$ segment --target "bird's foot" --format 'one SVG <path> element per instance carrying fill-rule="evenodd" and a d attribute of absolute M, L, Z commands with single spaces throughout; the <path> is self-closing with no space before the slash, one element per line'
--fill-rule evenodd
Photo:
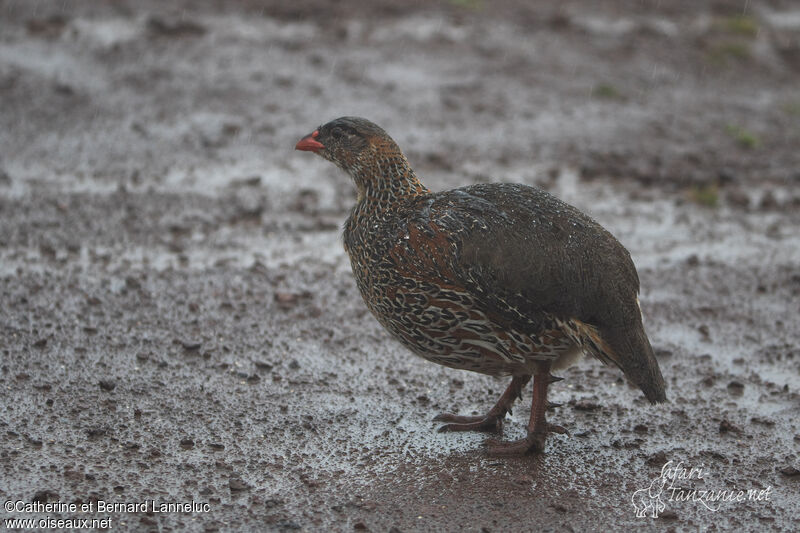
<path fill-rule="evenodd" d="M 503 422 L 504 416 L 490 414 L 483 416 L 464 416 L 444 413 L 435 417 L 433 420 L 441 422 L 449 422 L 439 428 L 437 432 L 473 431 L 488 432 L 502 432 Z"/>
<path fill-rule="evenodd" d="M 543 453 L 545 448 L 545 443 L 548 432 L 570 435 L 567 430 L 561 426 L 547 424 L 545 430 L 529 431 L 527 436 L 521 439 L 513 441 L 502 441 L 495 439 L 488 439 L 486 443 L 488 454 L 494 456 L 517 456 L 535 453 Z"/>
<path fill-rule="evenodd" d="M 521 395 L 521 390 L 530 379 L 530 375 L 513 376 L 511 382 L 493 407 L 484 416 L 463 416 L 451 414 L 440 414 L 433 420 L 447 423 L 439 428 L 438 432 L 467 431 L 496 432 L 502 433 L 504 419 L 506 414 L 511 414 L 511 408 L 514 402 Z"/>
<path fill-rule="evenodd" d="M 521 439 L 513 441 L 502 441 L 495 439 L 488 439 L 486 443 L 488 454 L 492 456 L 519 456 L 534 453 L 543 453 L 545 448 L 546 433 L 531 433 Z"/>

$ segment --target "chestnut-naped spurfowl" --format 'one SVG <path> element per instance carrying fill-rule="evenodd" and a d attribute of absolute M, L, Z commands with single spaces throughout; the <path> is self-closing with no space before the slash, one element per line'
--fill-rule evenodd
<path fill-rule="evenodd" d="M 346 171 L 354 181 L 359 196 L 345 225 L 343 238 L 357 284 L 369 310 L 395 338 L 424 359 L 449 367 L 512 378 L 508 388 L 485 416 L 437 415 L 436 420 L 447 422 L 440 431 L 497 431 L 527 382 L 533 377 L 533 398 L 527 436 L 514 442 L 489 440 L 489 453 L 500 455 L 543 451 L 547 432 L 567 432 L 546 422 L 548 384 L 557 380 L 550 370 L 566 367 L 584 352 L 617 367 L 654 403 L 665 401 L 665 384 L 644 328 L 638 299 L 639 279 L 629 252 L 606 230 L 587 215 L 538 188 L 515 184 L 478 184 L 435 193 L 423 186 L 398 146 L 383 129 L 363 118 L 342 117 L 321 126 L 297 142 L 296 149 L 314 152 Z"/>

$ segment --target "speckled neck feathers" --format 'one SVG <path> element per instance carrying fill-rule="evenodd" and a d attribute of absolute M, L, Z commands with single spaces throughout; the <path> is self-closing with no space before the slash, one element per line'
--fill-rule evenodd
<path fill-rule="evenodd" d="M 371 209 L 386 209 L 395 204 L 430 192 L 419 180 L 406 158 L 394 142 L 389 139 L 375 139 L 358 157 L 342 162 L 342 168 L 349 173 L 353 179 L 358 191 L 358 202 Z"/>

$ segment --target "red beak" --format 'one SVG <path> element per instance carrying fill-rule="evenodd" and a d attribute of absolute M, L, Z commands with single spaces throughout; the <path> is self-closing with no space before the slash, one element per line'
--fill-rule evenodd
<path fill-rule="evenodd" d="M 296 144 L 295 149 L 297 150 L 317 152 L 321 149 L 326 147 L 315 139 L 319 136 L 319 132 L 320 131 L 316 130 L 308 135 L 304 137 Z"/>

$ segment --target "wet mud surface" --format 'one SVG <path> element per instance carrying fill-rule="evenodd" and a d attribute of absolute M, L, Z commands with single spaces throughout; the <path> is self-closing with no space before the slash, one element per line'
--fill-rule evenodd
<path fill-rule="evenodd" d="M 479 2 L 415 3 L 401 9 L 389 3 L 171 2 L 56 2 L 2 1 L 0 15 L 0 497 L 9 502 L 208 502 L 208 512 L 4 513 L 7 517 L 112 517 L 112 528 L 159 531 L 272 530 L 472 531 L 792 530 L 800 513 L 800 320 L 800 12 L 792 2 L 606 2 L 596 5 L 505 2 L 496 8 Z M 639 268 L 645 323 L 669 387 L 669 403 L 653 407 L 613 369 L 588 359 L 565 371 L 550 400 L 564 404 L 549 416 L 572 433 L 550 438 L 546 455 L 513 459 L 488 458 L 480 434 L 438 434 L 432 417 L 439 412 L 484 413 L 506 386 L 503 380 L 441 368 L 411 356 L 381 329 L 360 300 L 338 235 L 355 195 L 348 178 L 320 159 L 291 150 L 298 137 L 344 113 L 365 116 L 384 126 L 401 145 L 427 185 L 435 190 L 488 180 L 538 184 L 591 214 L 626 244 Z M 698 501 L 665 501 L 658 518 L 636 518 L 633 495 L 658 480 L 666 462 L 704 469 L 701 479 L 676 481 L 674 488 L 770 490 L 763 501 L 722 502 L 714 513 Z M 529 390 L 505 426 L 505 438 L 521 437 L 529 411 Z"/>

